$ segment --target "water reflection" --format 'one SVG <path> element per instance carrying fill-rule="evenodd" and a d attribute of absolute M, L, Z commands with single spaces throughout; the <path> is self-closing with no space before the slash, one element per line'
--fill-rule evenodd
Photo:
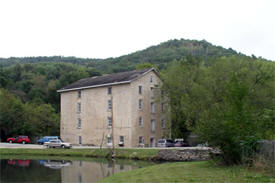
<path fill-rule="evenodd" d="M 8 164 L 11 165 L 16 165 L 22 167 L 28 167 L 30 164 L 30 160 L 8 160 Z"/>
<path fill-rule="evenodd" d="M 72 162 L 74 163 L 70 166 L 65 167 L 61 169 L 61 172 L 62 182 L 75 182 L 79 183 L 86 182 L 92 182 L 90 183 L 96 182 L 105 177 L 110 176 L 116 173 L 124 171 L 129 171 L 138 168 L 138 166 L 119 164 L 118 164 L 112 161 L 107 162 L 89 162 L 85 161 L 80 163 L 80 160 L 78 163 Z"/>
<path fill-rule="evenodd" d="M 61 168 L 66 166 L 70 166 L 72 165 L 72 161 L 65 160 L 40 160 L 40 163 L 41 165 L 41 161 L 43 161 L 42 164 L 43 166 L 48 167 L 54 169 L 61 169 Z"/>
<path fill-rule="evenodd" d="M 47 160 L 11 159 L 0 159 L 0 183 L 11 182 L 45 182 L 80 183 L 84 183 L 88 182 L 91 183 L 96 182 L 105 177 L 110 176 L 116 173 L 124 171 L 129 171 L 141 167 L 148 165 L 147 163 L 141 162 L 126 161 L 120 162 L 108 161 L 105 159 L 95 159 L 91 161 L 75 160 Z"/>

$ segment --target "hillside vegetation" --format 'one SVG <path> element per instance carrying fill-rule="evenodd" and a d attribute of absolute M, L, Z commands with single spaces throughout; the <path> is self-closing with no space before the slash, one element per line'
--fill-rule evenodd
<path fill-rule="evenodd" d="M 86 59 L 71 57 L 33 57 L 0 59 L 0 131 L 2 141 L 9 136 L 24 134 L 32 137 L 48 135 L 59 135 L 59 123 L 60 99 L 57 90 L 77 80 L 82 78 L 135 69 L 136 67 L 141 68 L 139 64 L 148 65 L 152 64 L 159 68 L 165 80 L 165 92 L 171 99 L 173 137 L 183 137 L 191 131 L 196 130 L 197 125 L 201 125 L 210 118 L 221 121 L 223 112 L 229 110 L 220 106 L 229 106 L 241 97 L 239 102 L 244 102 L 244 109 L 232 108 L 232 114 L 227 114 L 228 118 L 234 114 L 235 110 L 241 110 L 240 118 L 232 123 L 234 124 L 245 119 L 244 125 L 251 123 L 256 124 L 266 133 L 256 133 L 260 136 L 272 137 L 274 133 L 274 111 L 275 107 L 274 100 L 274 63 L 266 60 L 249 57 L 232 50 L 213 45 L 205 41 L 187 40 L 182 39 L 168 41 L 131 54 L 115 58 L 101 59 Z M 217 111 L 220 116 L 208 115 L 215 110 L 215 106 L 220 108 Z M 252 125 L 250 133 L 258 126 Z M 249 119 L 254 119 L 249 122 L 246 114 L 250 114 Z M 239 129 L 238 125 L 231 128 Z M 262 120 L 266 123 L 258 123 Z M 240 96 L 237 92 L 242 92 Z M 230 97 L 234 99 L 231 102 Z"/>
<path fill-rule="evenodd" d="M 212 58 L 218 58 L 222 56 L 245 56 L 242 54 L 237 52 L 230 48 L 228 49 L 219 46 L 215 46 L 205 40 L 201 40 L 203 41 L 179 39 L 181 40 L 171 40 L 160 44 L 155 46 L 152 46 L 143 50 L 139 51 L 126 55 L 114 58 L 101 59 L 97 59 L 69 57 L 56 56 L 48 57 L 22 57 L 24 58 L 13 57 L 5 59 L 0 57 L 0 65 L 5 66 L 9 66 L 17 64 L 36 63 L 40 63 L 44 62 L 51 63 L 70 63 L 79 65 L 83 65 L 88 67 L 92 67 L 102 73 L 110 73 L 131 70 L 135 69 L 136 65 L 142 63 L 150 63 L 155 65 L 159 68 L 162 69 L 166 68 L 168 63 L 174 60 L 178 60 L 182 59 L 188 55 L 200 57 L 206 62 Z"/>

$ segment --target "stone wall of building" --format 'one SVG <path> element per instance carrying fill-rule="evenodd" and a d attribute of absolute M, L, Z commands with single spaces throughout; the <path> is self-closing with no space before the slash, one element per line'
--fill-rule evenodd
<path fill-rule="evenodd" d="M 139 147 L 139 137 L 143 136 L 145 146 L 156 146 L 158 139 L 162 138 L 163 135 L 166 128 L 161 128 L 161 121 L 165 119 L 165 124 L 168 123 L 161 108 L 160 95 L 161 80 L 153 70 L 144 75 L 128 84 L 123 84 L 85 89 L 65 92 L 61 92 L 61 119 L 60 136 L 65 141 L 74 144 L 78 144 L 99 146 L 102 144 L 103 148 L 107 146 L 107 138 L 112 136 L 112 131 L 114 135 L 113 143 L 117 147 L 119 144 L 120 136 L 124 136 L 124 147 Z M 113 116 L 113 128 L 108 126 L 108 117 L 112 117 L 112 111 L 108 109 L 108 100 L 112 100 Z M 155 119 L 155 132 L 152 132 L 151 120 Z M 140 115 L 144 121 L 142 127 L 139 126 L 139 119 Z M 155 112 L 151 113 L 151 103 L 154 103 Z M 139 109 L 139 99 L 142 99 L 142 109 Z M 108 94 L 108 88 L 112 87 L 112 94 Z M 142 86 L 142 93 L 139 95 L 139 86 Z M 78 126 L 78 120 L 81 119 L 81 127 Z M 81 111 L 78 111 L 78 105 L 81 104 Z M 152 96 L 151 87 L 154 91 L 154 96 Z M 154 139 L 154 143 L 151 143 L 150 139 Z M 81 93 L 81 97 L 79 97 L 79 90 Z M 151 77 L 153 78 L 151 83 Z"/>
<path fill-rule="evenodd" d="M 131 83 L 131 107 L 132 113 L 131 111 L 132 123 L 132 143 L 135 148 L 139 145 L 139 137 L 142 136 L 144 140 L 145 147 L 154 147 L 157 145 L 157 141 L 164 135 L 163 131 L 167 128 L 161 128 L 161 120 L 163 120 L 167 123 L 168 120 L 165 117 L 165 113 L 161 110 L 162 101 L 160 97 L 160 90 L 162 82 L 155 72 L 151 71 L 142 77 L 136 80 Z M 155 131 L 152 131 L 151 120 L 155 120 Z M 142 101 L 142 109 L 138 109 L 139 99 L 143 100 Z M 141 116 L 143 120 L 143 124 L 141 128 L 139 125 L 139 119 Z M 151 103 L 154 103 L 154 112 L 151 111 Z M 142 92 L 143 93 L 139 94 L 139 86 L 143 87 L 142 88 Z M 154 139 L 153 145 L 151 140 Z M 152 82 L 151 80 L 152 77 Z"/>

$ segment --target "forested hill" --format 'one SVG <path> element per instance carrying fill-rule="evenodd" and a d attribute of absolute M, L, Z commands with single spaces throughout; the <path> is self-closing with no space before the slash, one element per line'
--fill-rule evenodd
<path fill-rule="evenodd" d="M 197 114 L 201 114 L 202 111 L 198 111 L 203 105 L 199 102 L 194 101 L 206 101 L 211 103 L 213 101 L 207 99 L 212 96 L 219 101 L 228 94 L 226 89 L 229 85 L 236 71 L 240 69 L 241 75 L 245 78 L 239 83 L 250 82 L 244 88 L 254 88 L 253 83 L 259 84 L 263 79 L 263 86 L 259 87 L 271 93 L 267 98 L 251 96 L 251 98 L 262 98 L 266 101 L 272 101 L 274 86 L 274 66 L 275 62 L 268 62 L 264 60 L 246 56 L 231 49 L 226 49 L 219 46 L 215 46 L 205 41 L 187 40 L 182 39 L 180 40 L 171 40 L 128 55 L 115 58 L 101 59 L 96 59 L 54 56 L 52 57 L 32 57 L 0 59 L 0 141 L 4 140 L 8 137 L 22 134 L 34 137 L 49 135 L 59 135 L 60 111 L 60 96 L 57 92 L 57 90 L 69 84 L 82 78 L 90 77 L 110 73 L 136 69 L 136 67 L 152 66 L 152 64 L 158 67 L 162 73 L 166 83 L 172 81 L 167 89 L 172 88 L 170 99 L 183 99 L 179 102 L 175 100 L 175 108 L 178 109 L 178 105 L 185 101 L 186 106 L 180 109 L 179 114 L 177 119 L 172 119 L 175 126 L 172 133 L 181 137 L 186 128 L 184 121 L 188 120 L 195 123 L 199 119 Z M 176 74 L 177 78 L 170 77 L 169 73 Z M 256 96 L 265 96 L 265 91 Z M 189 98 L 181 98 L 188 97 L 181 92 L 191 95 Z M 265 82 L 268 83 L 269 88 L 264 86 Z M 190 86 L 195 87 L 194 90 L 190 91 Z M 212 88 L 214 91 L 207 91 Z M 173 60 L 178 60 L 178 62 L 173 62 Z M 219 93 L 222 97 L 217 97 Z M 208 102 L 204 105 L 208 107 Z M 174 115 L 179 111 L 174 111 Z M 210 84 L 214 86 L 209 88 Z M 271 108 L 267 106 L 268 111 Z"/>
<path fill-rule="evenodd" d="M 112 67 L 113 72 L 121 71 L 120 69 L 122 68 L 130 70 L 134 68 L 136 64 L 144 63 L 148 62 L 153 64 L 157 66 L 161 69 L 166 68 L 166 64 L 174 60 L 179 60 L 189 55 L 190 55 L 202 58 L 202 60 L 206 61 L 210 58 L 218 58 L 222 56 L 245 56 L 242 54 L 237 52 L 230 48 L 226 49 L 220 46 L 215 46 L 208 42 L 204 40 L 200 41 L 194 40 L 186 40 L 184 39 L 176 40 L 177 39 L 164 42 L 158 45 L 149 47 L 149 48 L 116 58 L 109 58 L 101 61 L 101 63 L 96 67 L 100 70 L 107 70 L 111 72 L 107 64 L 111 62 L 117 64 Z"/>
<path fill-rule="evenodd" d="M 202 58 L 205 62 L 210 58 L 217 58 L 223 56 L 230 56 L 234 55 L 239 56 L 245 56 L 242 54 L 237 52 L 230 48 L 226 49 L 220 46 L 215 46 L 208 42 L 204 40 L 200 41 L 194 40 L 188 40 L 182 39 L 178 40 L 174 39 L 160 44 L 155 46 L 152 46 L 143 50 L 139 51 L 126 55 L 114 58 L 100 59 L 85 58 L 67 57 L 58 56 L 46 57 L 13 57 L 5 59 L 6 58 L 0 58 L 0 64 L 3 66 L 8 66 L 13 65 L 19 63 L 30 63 L 51 62 L 58 63 L 62 62 L 66 63 L 70 63 L 92 67 L 102 73 L 109 73 L 135 69 L 136 65 L 140 63 L 148 62 L 153 64 L 157 66 L 161 69 L 165 68 L 167 63 L 171 62 L 173 60 L 179 60 L 183 58 L 187 55 L 197 56 Z"/>

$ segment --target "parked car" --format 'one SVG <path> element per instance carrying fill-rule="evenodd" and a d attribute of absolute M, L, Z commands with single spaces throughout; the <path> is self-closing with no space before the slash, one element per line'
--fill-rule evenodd
<path fill-rule="evenodd" d="M 70 166 L 72 165 L 72 161 L 68 160 L 44 160 L 43 165 L 46 167 L 53 169 L 61 169 L 61 168 L 66 166 Z"/>
<path fill-rule="evenodd" d="M 188 147 L 189 145 L 187 142 L 183 141 L 176 141 L 174 144 L 175 147 Z"/>
<path fill-rule="evenodd" d="M 51 140 L 58 140 L 59 139 L 58 136 L 45 136 L 41 138 L 37 141 L 37 143 L 42 145 L 46 142 L 49 142 Z"/>
<path fill-rule="evenodd" d="M 27 136 L 18 136 L 16 137 L 11 137 L 7 139 L 7 142 L 12 143 L 23 143 L 21 144 L 30 143 L 31 142 L 30 138 Z"/>
<path fill-rule="evenodd" d="M 173 140 L 169 139 L 160 139 L 158 142 L 157 146 L 160 147 L 174 147 L 174 143 Z"/>
<path fill-rule="evenodd" d="M 64 148 L 70 148 L 72 147 L 70 143 L 67 143 L 63 142 L 59 139 L 55 140 L 50 140 L 49 142 L 45 142 L 44 145 L 45 146 L 48 148 L 57 148 L 55 147 Z"/>

